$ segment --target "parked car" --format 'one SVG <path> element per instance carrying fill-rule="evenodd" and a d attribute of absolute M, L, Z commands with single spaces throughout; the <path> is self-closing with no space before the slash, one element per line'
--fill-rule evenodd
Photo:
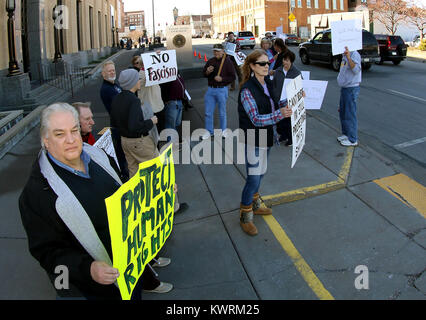
<path fill-rule="evenodd" d="M 378 64 L 383 64 L 384 61 L 392 61 L 396 65 L 400 64 L 406 57 L 407 53 L 407 46 L 401 37 L 396 35 L 379 35 L 375 35 L 377 41 L 379 45 L 380 55 L 380 61 L 376 62 Z"/>
<path fill-rule="evenodd" d="M 233 34 L 236 34 L 237 41 L 240 43 L 241 48 L 246 47 L 250 47 L 252 50 L 255 46 L 255 38 L 252 32 L 250 31 L 237 31 L 239 32 Z"/>
<path fill-rule="evenodd" d="M 341 54 L 333 56 L 332 54 L 331 39 L 331 29 L 318 32 L 310 41 L 299 44 L 299 53 L 302 63 L 309 64 L 311 60 L 314 60 L 330 64 L 335 71 L 339 71 L 342 58 Z M 373 34 L 363 29 L 362 36 L 362 49 L 358 50 L 361 56 L 362 65 L 363 69 L 368 70 L 371 66 L 373 62 L 380 61 L 379 50 L 377 41 Z"/>
<path fill-rule="evenodd" d="M 301 38 L 299 37 L 295 34 L 283 34 L 285 37 L 285 44 L 288 45 L 292 44 L 299 45 L 301 42 Z"/>

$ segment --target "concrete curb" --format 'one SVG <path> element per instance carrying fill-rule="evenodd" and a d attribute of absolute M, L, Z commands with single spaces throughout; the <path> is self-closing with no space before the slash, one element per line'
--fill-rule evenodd
<path fill-rule="evenodd" d="M 40 120 L 40 115 L 42 111 L 47 105 L 41 105 L 34 110 L 20 121 L 4 134 L 0 138 L 0 159 L 12 148 L 21 140 L 24 138 L 29 131 L 39 124 Z"/>
<path fill-rule="evenodd" d="M 354 147 L 349 147 L 346 153 L 345 160 L 341 168 L 337 179 L 332 181 L 317 185 L 284 192 L 278 194 L 261 196 L 263 202 L 269 207 L 279 205 L 285 203 L 301 200 L 315 196 L 324 194 L 341 189 L 346 187 L 349 175 L 354 152 Z"/>
<path fill-rule="evenodd" d="M 422 63 L 426 63 L 426 59 L 414 57 L 407 56 L 406 59 L 408 61 L 418 62 Z"/>

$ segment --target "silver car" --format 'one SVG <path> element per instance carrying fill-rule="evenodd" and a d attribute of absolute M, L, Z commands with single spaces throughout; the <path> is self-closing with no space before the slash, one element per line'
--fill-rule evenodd
<path fill-rule="evenodd" d="M 240 44 L 241 48 L 246 47 L 250 47 L 252 50 L 255 46 L 255 38 L 252 32 L 250 31 L 240 31 L 236 33 L 236 36 L 237 40 Z"/>

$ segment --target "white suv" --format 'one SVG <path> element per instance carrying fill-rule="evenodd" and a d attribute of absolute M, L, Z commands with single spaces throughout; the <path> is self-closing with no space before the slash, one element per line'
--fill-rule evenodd
<path fill-rule="evenodd" d="M 252 32 L 250 31 L 240 31 L 236 33 L 235 32 L 237 40 L 240 44 L 241 48 L 245 47 L 246 46 L 250 47 L 252 50 L 255 46 L 255 38 Z"/>

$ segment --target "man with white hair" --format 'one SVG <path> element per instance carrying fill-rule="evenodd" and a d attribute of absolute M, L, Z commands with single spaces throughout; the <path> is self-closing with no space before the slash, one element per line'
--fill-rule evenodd
<path fill-rule="evenodd" d="M 59 296 L 71 296 L 82 295 L 88 299 L 120 299 L 120 293 L 115 283 L 119 275 L 118 269 L 112 267 L 112 249 L 105 203 L 104 199 L 115 193 L 122 183 L 117 173 L 114 161 L 105 154 L 101 149 L 82 143 L 77 110 L 65 103 L 56 103 L 48 107 L 42 112 L 40 132 L 42 148 L 33 166 L 30 177 L 19 198 L 19 205 L 22 221 L 27 234 L 30 252 L 46 271 L 54 284 L 58 266 L 67 268 L 71 290 L 65 290 L 55 285 Z M 133 293 L 132 299 L 140 299 L 142 286 L 156 287 L 161 284 L 148 266 Z"/>
<path fill-rule="evenodd" d="M 122 92 L 122 88 L 120 86 L 116 81 L 116 72 L 115 65 L 113 61 L 109 60 L 104 63 L 102 69 L 103 82 L 100 91 L 100 95 L 106 110 L 110 115 L 112 101 L 118 94 Z M 117 128 L 111 126 L 111 135 L 113 142 L 118 162 L 120 167 L 121 175 L 124 180 L 129 180 L 129 173 L 128 166 L 121 143 L 121 138 Z"/>

